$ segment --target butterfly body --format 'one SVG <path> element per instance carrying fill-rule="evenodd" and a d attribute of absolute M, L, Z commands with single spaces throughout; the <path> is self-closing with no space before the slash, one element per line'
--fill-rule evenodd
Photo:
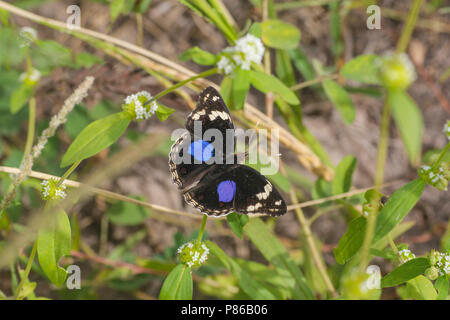
<path fill-rule="evenodd" d="M 208 87 L 200 94 L 197 106 L 187 117 L 186 126 L 187 131 L 173 144 L 169 156 L 169 165 L 173 180 L 183 192 L 185 201 L 202 212 L 212 216 L 220 216 L 228 214 L 234 211 L 244 214 L 253 214 L 260 213 L 278 217 L 286 212 L 286 205 L 280 194 L 268 179 L 252 168 L 238 163 L 239 156 L 234 153 L 235 138 L 234 133 L 234 126 L 229 112 L 219 93 L 213 87 Z"/>

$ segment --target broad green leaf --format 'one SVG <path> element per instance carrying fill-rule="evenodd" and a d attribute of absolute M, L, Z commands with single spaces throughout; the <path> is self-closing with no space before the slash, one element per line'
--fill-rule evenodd
<path fill-rule="evenodd" d="M 247 93 L 250 87 L 250 76 L 248 70 L 244 70 L 239 68 L 235 73 L 233 81 L 233 85 L 231 93 L 232 95 L 232 103 L 231 105 L 233 110 L 243 109 Z"/>
<path fill-rule="evenodd" d="M 165 121 L 175 110 L 162 104 L 158 102 L 156 102 L 158 106 L 158 108 L 156 111 L 156 115 L 160 121 Z"/>
<path fill-rule="evenodd" d="M 407 287 L 413 298 L 419 300 L 436 300 L 438 295 L 437 295 L 436 291 L 433 286 L 432 282 L 425 277 L 420 274 L 417 278 L 412 279 L 407 282 Z"/>
<path fill-rule="evenodd" d="M 77 161 L 85 159 L 94 155 L 106 148 L 118 140 L 129 125 L 130 120 L 126 112 L 119 112 L 111 115 L 107 117 L 93 122 L 83 129 L 83 130 L 76 138 L 69 147 L 62 160 L 61 167 L 65 167 Z"/>
<path fill-rule="evenodd" d="M 351 98 L 347 91 L 334 81 L 332 80 L 324 80 L 322 84 L 326 94 L 338 111 L 342 117 L 345 123 L 350 124 L 354 121 L 355 115 L 355 108 Z"/>
<path fill-rule="evenodd" d="M 62 257 L 70 255 L 71 245 L 71 229 L 69 220 L 67 214 L 62 210 L 55 212 L 50 223 L 50 225 L 39 230 L 37 241 L 37 250 L 39 263 L 42 269 L 52 283 L 59 287 L 64 283 L 67 275 L 67 271 L 58 265 L 59 262 Z"/>
<path fill-rule="evenodd" d="M 182 264 L 179 264 L 172 270 L 165 280 L 162 286 L 159 296 L 159 300 L 191 300 L 193 292 L 193 282 L 190 268 Z"/>
<path fill-rule="evenodd" d="M 390 91 L 388 95 L 387 103 L 389 104 L 392 111 L 392 114 L 395 121 L 408 154 L 410 161 L 413 165 L 417 165 L 419 163 L 421 154 L 422 138 L 424 123 L 421 111 L 414 101 L 410 97 L 405 91 Z"/>
<path fill-rule="evenodd" d="M 396 286 L 416 277 L 424 273 L 426 269 L 430 267 L 429 260 L 426 258 L 417 258 L 408 261 L 402 264 L 381 279 L 381 287 L 383 288 Z"/>
<path fill-rule="evenodd" d="M 244 226 L 244 231 L 253 243 L 263 255 L 275 268 L 276 272 L 286 280 L 286 287 L 290 287 L 293 293 L 293 298 L 300 299 L 314 299 L 314 296 L 307 284 L 302 272 L 289 255 L 289 253 L 279 240 L 259 218 L 253 218 Z M 292 280 L 294 280 L 294 286 L 292 286 Z"/>
<path fill-rule="evenodd" d="M 120 225 L 136 225 L 140 224 L 149 217 L 150 213 L 148 209 L 142 206 L 135 204 L 127 202 L 122 201 L 118 201 L 111 206 L 106 212 L 109 219 L 112 223 Z"/>
<path fill-rule="evenodd" d="M 288 23 L 279 20 L 275 20 L 269 19 L 261 23 L 262 39 L 265 44 L 270 47 L 280 49 L 292 49 L 297 47 L 300 40 L 300 31 L 294 26 Z"/>
<path fill-rule="evenodd" d="M 221 262 L 231 273 L 236 279 L 240 287 L 247 295 L 253 299 L 260 300 L 274 300 L 278 298 L 265 286 L 261 283 L 255 280 L 252 275 L 247 272 L 240 267 L 232 258 L 228 257 L 224 251 L 214 243 L 210 241 L 206 241 L 207 246 L 210 250 L 211 254 L 218 258 Z"/>
<path fill-rule="evenodd" d="M 365 217 L 358 217 L 350 222 L 347 230 L 344 234 L 339 241 L 337 248 L 333 250 L 336 261 L 340 264 L 343 264 L 349 260 L 360 248 L 364 240 L 365 232 L 366 221 Z"/>
<path fill-rule="evenodd" d="M 350 155 L 343 158 L 336 168 L 333 182 L 332 187 L 333 193 L 334 195 L 347 192 L 350 190 L 352 180 L 352 176 L 356 166 L 357 161 L 355 157 Z"/>
<path fill-rule="evenodd" d="M 379 77 L 379 73 L 376 60 L 379 58 L 376 55 L 372 54 L 358 56 L 347 62 L 342 68 L 340 72 L 342 76 L 348 79 L 364 83 L 371 84 L 381 84 L 381 81 Z"/>
<path fill-rule="evenodd" d="M 231 229 L 238 237 L 242 239 L 243 229 L 243 228 L 248 221 L 249 221 L 249 217 L 246 215 L 240 214 L 236 214 L 238 213 L 234 212 L 228 215 L 227 216 L 227 220 L 229 224 Z"/>
<path fill-rule="evenodd" d="M 277 78 L 273 76 L 263 72 L 256 71 L 250 70 L 250 81 L 253 86 L 260 91 L 264 93 L 272 92 L 280 95 L 281 98 L 290 104 L 294 105 L 298 105 L 300 102 L 296 95 L 286 86 Z"/>
<path fill-rule="evenodd" d="M 28 84 L 24 82 L 12 93 L 10 100 L 10 110 L 12 114 L 16 113 L 25 105 L 32 95 L 34 86 Z"/>
<path fill-rule="evenodd" d="M 248 31 L 248 33 L 253 35 L 254 36 L 261 39 L 262 29 L 261 23 L 257 22 L 254 22 L 250 27 Z"/>
<path fill-rule="evenodd" d="M 214 65 L 217 61 L 218 60 L 217 56 L 211 53 L 201 49 L 199 47 L 195 46 L 185 51 L 179 56 L 179 60 L 184 61 L 191 60 L 200 65 Z"/>
<path fill-rule="evenodd" d="M 399 189 L 391 196 L 378 214 L 376 224 L 373 242 L 376 242 L 388 234 L 396 225 L 400 223 L 403 219 L 415 205 L 419 199 L 423 191 L 426 184 L 423 180 L 417 179 L 410 182 Z"/>
<path fill-rule="evenodd" d="M 436 280 L 434 285 L 436 289 L 439 293 L 437 299 L 438 300 L 446 300 L 447 297 L 449 293 L 449 279 L 447 275 L 443 275 L 439 277 Z"/>

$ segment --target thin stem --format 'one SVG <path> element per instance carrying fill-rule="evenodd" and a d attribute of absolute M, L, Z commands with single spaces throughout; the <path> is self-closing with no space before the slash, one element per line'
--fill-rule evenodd
<path fill-rule="evenodd" d="M 218 72 L 218 68 L 213 68 L 191 77 L 181 81 L 177 83 L 171 87 L 164 90 L 158 94 L 146 103 L 146 104 L 152 102 L 150 101 L 155 101 L 165 95 L 188 83 L 200 78 L 203 78 L 217 73 Z"/>
<path fill-rule="evenodd" d="M 197 242 L 200 243 L 202 240 L 203 235 L 206 224 L 206 223 L 208 216 L 209 215 L 204 214 L 203 216 L 200 230 Z"/>
<path fill-rule="evenodd" d="M 19 299 L 20 295 L 20 293 L 30 272 L 36 253 L 37 249 L 37 242 L 36 240 L 32 248 L 27 264 L 25 271 L 18 286 L 16 290 L 15 298 L 18 299 Z"/>
<path fill-rule="evenodd" d="M 301 90 L 302 89 L 313 85 L 324 81 L 325 80 L 333 80 L 338 78 L 338 76 L 337 74 L 334 74 L 330 75 L 326 75 L 320 76 L 314 79 L 308 81 L 302 82 L 291 87 L 290 90 L 293 91 Z"/>
<path fill-rule="evenodd" d="M 136 13 L 137 34 L 137 44 L 142 47 L 143 47 L 143 23 L 142 14 L 140 13 Z"/>
<path fill-rule="evenodd" d="M 432 167 L 432 171 L 434 171 L 439 165 L 445 155 L 446 154 L 450 147 L 450 142 L 449 142 L 440 154 L 438 158 L 435 162 Z"/>
<path fill-rule="evenodd" d="M 422 0 L 414 0 L 414 1 L 409 12 L 409 14 L 404 27 L 400 38 L 397 44 L 396 52 L 399 53 L 403 52 L 406 50 L 417 20 L 422 2 Z"/>
<path fill-rule="evenodd" d="M 64 174 L 59 180 L 57 184 L 57 187 L 60 187 L 64 181 L 64 180 L 68 178 L 72 172 L 76 169 L 81 162 L 83 160 L 78 160 L 78 161 L 72 164 L 72 165 Z"/>
<path fill-rule="evenodd" d="M 29 104 L 29 114 L 28 129 L 26 142 L 24 152 L 23 159 L 24 159 L 30 154 L 33 144 L 35 129 L 35 121 L 36 105 L 36 101 L 34 96 L 33 95 L 30 99 Z"/>
<path fill-rule="evenodd" d="M 389 98 L 389 91 L 388 96 L 385 103 L 383 108 L 380 129 L 380 136 L 379 141 L 377 158 L 375 179 L 374 183 L 376 188 L 379 188 L 383 182 L 384 176 L 384 170 L 386 159 L 388 146 L 389 134 L 390 111 L 390 107 L 388 102 Z"/>

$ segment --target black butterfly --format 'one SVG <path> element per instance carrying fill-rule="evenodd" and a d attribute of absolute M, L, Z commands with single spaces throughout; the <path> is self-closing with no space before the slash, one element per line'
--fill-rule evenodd
<path fill-rule="evenodd" d="M 186 127 L 187 131 L 172 145 L 169 157 L 169 165 L 173 180 L 182 191 L 187 202 L 207 215 L 218 216 L 226 215 L 234 211 L 244 214 L 257 213 L 279 216 L 286 212 L 286 203 L 271 182 L 257 171 L 246 165 L 238 164 L 238 158 L 234 151 L 235 140 L 233 123 L 229 111 L 219 93 L 212 87 L 208 87 L 201 93 L 196 108 L 187 116 Z M 213 129 L 224 137 L 222 142 L 216 136 L 208 137 L 204 134 L 208 129 Z M 197 130 L 201 123 L 201 131 Z"/>

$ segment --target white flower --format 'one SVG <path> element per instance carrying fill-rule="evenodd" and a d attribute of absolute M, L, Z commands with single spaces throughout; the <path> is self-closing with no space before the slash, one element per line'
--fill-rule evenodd
<path fill-rule="evenodd" d="M 219 70 L 227 75 L 229 75 L 233 73 L 237 67 L 239 67 L 244 70 L 250 70 L 251 64 L 252 62 L 257 64 L 261 63 L 264 53 L 264 45 L 260 39 L 248 33 L 247 35 L 237 40 L 235 46 L 226 48 L 222 51 L 222 55 L 217 64 Z"/>
<path fill-rule="evenodd" d="M 26 72 L 22 73 L 19 77 L 19 80 L 23 82 L 27 82 L 30 84 L 36 84 L 39 80 L 41 77 L 41 73 L 36 69 L 34 68 L 30 71 L 32 72 Z"/>
<path fill-rule="evenodd" d="M 142 91 L 135 94 L 130 95 L 125 98 L 123 109 L 129 113 L 131 117 L 137 120 L 141 120 L 148 119 L 155 113 L 158 108 L 157 102 L 153 101 L 149 104 L 147 102 L 152 99 L 152 95 L 146 91 Z"/>
<path fill-rule="evenodd" d="M 31 27 L 25 26 L 21 28 L 19 34 L 24 37 L 31 41 L 34 41 L 38 39 L 38 35 L 37 31 L 33 28 Z"/>
<path fill-rule="evenodd" d="M 404 249 L 399 251 L 400 261 L 402 264 L 410 260 L 415 258 L 416 256 L 408 249 Z"/>
<path fill-rule="evenodd" d="M 66 186 L 64 183 L 60 186 L 59 187 L 57 186 L 58 182 L 58 180 L 52 178 L 49 180 L 45 180 L 41 182 L 42 187 L 43 185 L 42 194 L 42 198 L 45 200 L 51 200 L 64 199 L 66 196 L 66 191 L 65 193 Z"/>
<path fill-rule="evenodd" d="M 209 254 L 209 250 L 204 243 L 199 243 L 196 241 L 193 241 L 186 243 L 179 247 L 177 251 L 180 257 L 181 262 L 191 267 L 195 266 L 197 267 L 203 264 L 207 259 Z"/>
<path fill-rule="evenodd" d="M 450 120 L 448 120 L 445 125 L 444 128 L 443 132 L 444 130 L 444 132 L 447 136 L 448 140 L 450 140 Z"/>

